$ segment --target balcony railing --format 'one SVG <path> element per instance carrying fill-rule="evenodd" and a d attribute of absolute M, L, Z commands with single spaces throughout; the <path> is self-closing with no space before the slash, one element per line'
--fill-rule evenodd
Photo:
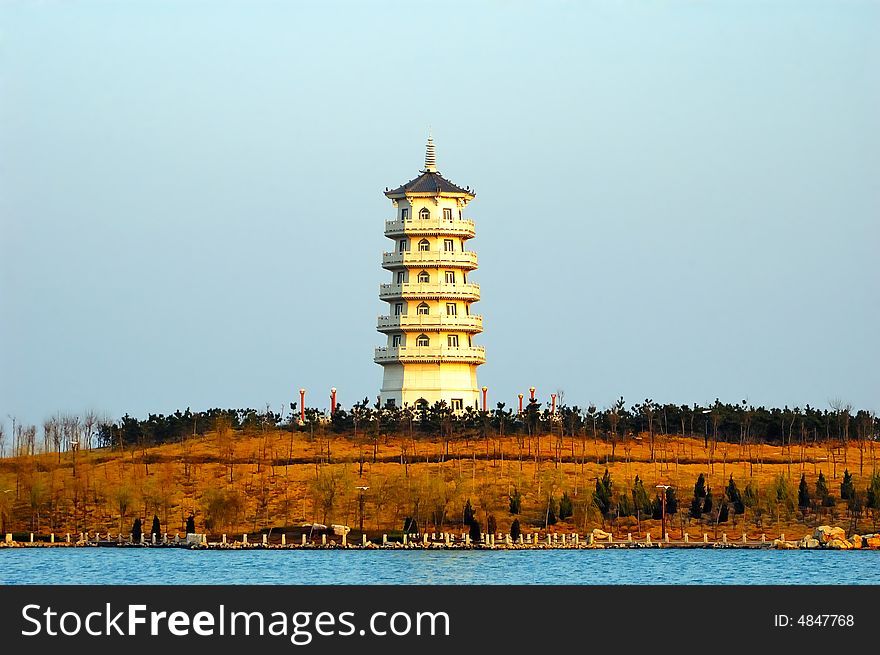
<path fill-rule="evenodd" d="M 379 298 L 383 300 L 408 299 L 443 299 L 456 300 L 454 299 L 477 301 L 480 296 L 480 285 L 471 283 L 464 284 L 442 283 L 402 283 L 398 284 L 380 284 Z"/>
<path fill-rule="evenodd" d="M 389 252 L 383 253 L 383 260 L 382 264 L 384 268 L 398 268 L 402 266 L 445 267 L 463 268 L 471 270 L 477 267 L 477 253 L 469 251 L 409 251 L 405 252 Z"/>
<path fill-rule="evenodd" d="M 448 331 L 481 332 L 483 328 L 483 318 L 479 315 L 459 315 L 433 314 L 423 315 L 417 314 L 413 315 L 401 315 L 395 316 L 383 315 L 378 317 L 378 331 L 397 331 L 401 330 L 424 331 Z"/>
<path fill-rule="evenodd" d="M 445 234 L 451 236 L 458 236 L 472 239 L 475 235 L 475 226 L 473 221 L 468 219 L 457 219 L 449 220 L 436 217 L 429 219 L 409 219 L 405 221 L 398 219 L 385 222 L 385 234 L 389 237 L 395 237 L 406 234 L 417 235 L 430 235 Z"/>
<path fill-rule="evenodd" d="M 398 362 L 402 363 L 433 362 L 437 361 L 481 364 L 485 362 L 485 349 L 481 346 L 466 346 L 457 348 L 441 346 L 427 346 L 423 347 L 403 346 L 401 347 L 379 347 L 375 349 L 374 362 L 379 363 L 393 363 Z"/>

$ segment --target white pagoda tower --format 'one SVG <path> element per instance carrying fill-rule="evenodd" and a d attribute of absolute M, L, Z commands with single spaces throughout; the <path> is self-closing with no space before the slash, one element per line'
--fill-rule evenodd
<path fill-rule="evenodd" d="M 473 221 L 462 218 L 462 210 L 476 195 L 472 189 L 459 187 L 442 177 L 437 170 L 433 141 L 429 136 L 424 169 L 418 177 L 395 189 L 385 191 L 397 211 L 395 218 L 385 223 L 385 236 L 394 242 L 393 250 L 383 254 L 383 267 L 391 273 L 390 283 L 380 285 L 380 299 L 389 303 L 388 315 L 379 316 L 377 330 L 387 335 L 387 344 L 376 349 L 374 361 L 384 367 L 381 403 L 415 406 L 421 398 L 432 404 L 443 399 L 454 411 L 469 406 L 479 407 L 479 389 L 477 383 L 477 366 L 485 362 L 485 349 L 472 343 L 474 335 L 482 331 L 482 317 L 471 312 L 471 304 L 480 300 L 480 287 L 467 278 L 477 267 L 477 254 L 465 249 L 466 242 L 476 235 Z"/>

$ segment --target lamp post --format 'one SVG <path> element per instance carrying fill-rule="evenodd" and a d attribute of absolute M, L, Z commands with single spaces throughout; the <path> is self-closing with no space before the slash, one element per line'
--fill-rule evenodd
<path fill-rule="evenodd" d="M 488 387 L 483 385 L 482 390 L 483 412 L 487 412 L 487 393 Z"/>
<path fill-rule="evenodd" d="M 305 423 L 305 414 L 304 399 L 305 391 L 304 387 L 299 389 L 300 395 L 300 401 L 301 415 L 300 419 L 301 423 Z"/>
<path fill-rule="evenodd" d="M 336 404 L 336 396 L 337 390 L 334 386 L 330 391 L 331 391 L 331 415 L 335 412 Z"/>
<path fill-rule="evenodd" d="M 700 412 L 704 415 L 706 415 L 705 429 L 704 440 L 704 448 L 708 448 L 708 427 L 709 419 L 708 414 L 710 414 L 712 410 L 711 409 L 707 409 Z"/>
<path fill-rule="evenodd" d="M 551 415 L 554 415 L 555 413 L 556 402 L 557 394 L 553 393 L 551 395 Z"/>
<path fill-rule="evenodd" d="M 660 542 L 665 541 L 666 535 L 666 490 L 671 487 L 668 485 L 659 484 L 655 487 L 661 491 L 661 505 L 662 509 L 661 514 L 661 533 Z"/>
<path fill-rule="evenodd" d="M 76 454 L 79 444 L 79 440 L 71 440 L 70 445 L 72 450 L 73 462 L 73 477 L 76 478 Z"/>
<path fill-rule="evenodd" d="M 520 393 L 518 394 L 519 404 L 519 414 L 521 415 L 523 412 L 523 400 L 524 394 Z"/>
<path fill-rule="evenodd" d="M 535 394 L 536 388 L 533 386 L 532 385 L 529 389 L 530 393 L 530 398 L 533 402 L 535 399 Z"/>

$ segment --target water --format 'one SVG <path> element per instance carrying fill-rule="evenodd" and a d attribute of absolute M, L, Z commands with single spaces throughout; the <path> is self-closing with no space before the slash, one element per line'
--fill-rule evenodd
<path fill-rule="evenodd" d="M 182 549 L 47 548 L 0 549 L 0 584 L 471 584 L 636 584 L 842 584 L 880 584 L 880 551 L 789 551 L 722 549 L 649 549 L 478 551 L 371 551 L 291 550 L 193 551 Z"/>

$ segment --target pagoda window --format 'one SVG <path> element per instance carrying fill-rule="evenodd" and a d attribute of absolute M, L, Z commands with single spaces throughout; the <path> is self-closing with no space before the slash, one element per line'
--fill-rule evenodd
<path fill-rule="evenodd" d="M 418 275 L 418 282 L 421 283 L 429 283 L 430 281 L 430 277 L 428 272 L 426 271 L 421 271 Z"/>
<path fill-rule="evenodd" d="M 451 409 L 454 411 L 463 411 L 463 399 L 451 399 Z"/>
<path fill-rule="evenodd" d="M 407 240 L 402 238 L 399 242 L 399 252 L 403 253 L 407 251 Z"/>
<path fill-rule="evenodd" d="M 449 284 L 454 284 L 455 282 L 455 272 L 453 271 L 445 271 L 445 282 Z"/>
<path fill-rule="evenodd" d="M 428 208 L 422 208 L 419 213 L 420 220 L 421 219 L 426 220 L 430 218 L 430 212 Z"/>
<path fill-rule="evenodd" d="M 429 309 L 429 305 L 423 302 L 424 303 L 420 303 L 417 307 L 417 314 L 420 315 L 427 315 L 430 313 Z"/>
<path fill-rule="evenodd" d="M 450 208 L 444 208 L 443 211 L 443 219 L 447 221 L 452 221 L 452 209 Z"/>
<path fill-rule="evenodd" d="M 397 316 L 403 315 L 403 310 L 404 306 L 403 303 L 396 303 L 394 307 L 394 315 Z"/>
<path fill-rule="evenodd" d="M 408 220 L 408 208 L 402 208 L 401 211 L 401 220 L 405 221 Z"/>
<path fill-rule="evenodd" d="M 400 347 L 402 344 L 402 335 L 400 334 L 395 334 L 393 335 L 392 336 L 392 347 Z"/>
<path fill-rule="evenodd" d="M 456 303 L 447 303 L 446 306 L 446 314 L 449 316 L 456 316 L 457 314 L 457 307 Z"/>
<path fill-rule="evenodd" d="M 427 239 L 423 239 L 419 241 L 418 246 L 418 250 L 424 252 L 429 251 L 430 249 L 430 243 Z"/>
<path fill-rule="evenodd" d="M 406 281 L 405 278 L 406 274 L 405 271 L 398 271 L 397 274 L 397 280 L 396 280 L 398 284 L 404 283 Z"/>
<path fill-rule="evenodd" d="M 444 242 L 444 251 L 449 252 L 453 252 L 454 250 L 454 241 L 451 239 L 445 239 Z"/>
<path fill-rule="evenodd" d="M 418 347 L 428 347 L 430 343 L 429 337 L 424 334 L 420 334 L 417 338 L 416 342 Z"/>
<path fill-rule="evenodd" d="M 448 335 L 447 338 L 448 346 L 451 348 L 458 348 L 459 344 L 458 335 Z"/>

